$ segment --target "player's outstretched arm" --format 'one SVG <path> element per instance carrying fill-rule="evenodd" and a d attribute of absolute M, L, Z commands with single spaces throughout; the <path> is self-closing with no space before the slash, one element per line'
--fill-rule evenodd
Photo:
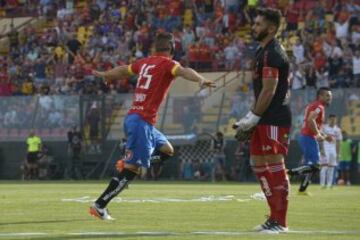
<path fill-rule="evenodd" d="M 107 71 L 102 72 L 100 71 L 93 71 L 93 75 L 98 77 L 103 78 L 106 80 L 117 80 L 121 78 L 130 76 L 130 74 L 128 68 L 130 66 L 126 65 L 122 65 L 114 68 Z"/>
<path fill-rule="evenodd" d="M 174 73 L 175 76 L 180 76 L 190 81 L 197 82 L 199 83 L 200 87 L 215 87 L 216 85 L 213 81 L 209 80 L 206 79 L 197 72 L 194 70 L 190 68 L 185 68 L 181 66 L 180 66 L 178 67 L 177 67 Z"/>

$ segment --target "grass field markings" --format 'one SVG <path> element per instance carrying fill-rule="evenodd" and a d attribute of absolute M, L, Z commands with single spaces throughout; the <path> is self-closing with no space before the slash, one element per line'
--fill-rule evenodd
<path fill-rule="evenodd" d="M 195 232 L 191 232 L 191 234 L 200 235 L 224 235 L 228 236 L 235 235 L 247 235 L 258 234 L 257 232 L 251 231 L 236 232 L 232 232 L 216 231 L 199 231 Z"/>
<path fill-rule="evenodd" d="M 163 236 L 178 235 L 184 235 L 184 233 L 167 232 L 154 232 L 143 231 L 139 232 L 136 232 L 136 234 L 147 236 Z"/>
<path fill-rule="evenodd" d="M 7 237 L 22 237 L 26 236 L 24 237 L 31 236 L 42 236 L 49 235 L 48 233 L 36 232 L 26 232 L 22 233 L 0 233 L 0 238 Z"/>
<path fill-rule="evenodd" d="M 150 198 L 138 199 L 130 198 L 126 199 L 119 197 L 113 199 L 112 202 L 119 203 L 162 203 L 167 202 L 165 203 L 171 202 L 175 203 L 184 202 L 217 202 L 232 201 L 245 202 L 253 200 L 258 200 L 263 201 L 264 199 L 261 194 L 262 193 L 256 193 L 251 195 L 250 194 L 250 198 L 237 198 L 233 195 L 217 196 L 203 196 L 196 198 L 185 199 L 183 198 Z M 69 198 L 61 199 L 61 201 L 66 202 L 93 203 L 96 199 L 92 198 L 88 196 L 82 196 L 84 197 L 74 198 Z"/>
<path fill-rule="evenodd" d="M 113 235 L 111 236 L 119 235 L 117 236 L 126 235 L 126 233 L 122 232 L 77 232 L 79 233 L 73 232 L 75 233 L 67 233 L 67 235 L 73 235 L 78 236 L 87 235 L 102 236 L 106 236 Z"/>
<path fill-rule="evenodd" d="M 223 236 L 252 235 L 256 235 L 261 233 L 250 231 L 205 231 L 183 232 L 153 232 L 149 231 L 127 232 L 81 232 L 59 233 L 44 233 L 40 232 L 10 233 L 0 233 L 0 238 L 13 237 L 25 237 L 48 236 L 59 236 L 63 235 L 72 236 L 96 236 L 100 237 L 115 236 L 174 236 L 197 235 Z M 301 235 L 301 234 L 308 235 L 315 235 L 319 234 L 326 235 L 360 235 L 360 231 L 333 230 L 290 230 L 287 234 L 294 235 L 292 234 Z"/>

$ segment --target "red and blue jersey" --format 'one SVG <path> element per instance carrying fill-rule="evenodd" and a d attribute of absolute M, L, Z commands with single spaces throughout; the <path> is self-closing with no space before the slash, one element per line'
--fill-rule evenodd
<path fill-rule="evenodd" d="M 175 71 L 180 66 L 179 63 L 164 55 L 160 54 L 154 54 L 154 55 L 146 58 L 140 59 L 129 65 L 128 69 L 129 73 L 138 75 L 137 84 L 134 95 L 132 106 L 128 113 L 137 113 L 146 121 L 153 125 L 155 125 L 157 117 L 157 113 L 160 105 L 167 94 L 170 86 L 175 77 Z"/>
<path fill-rule="evenodd" d="M 316 122 L 317 127 L 319 130 L 321 129 L 325 119 L 325 109 L 324 105 L 321 101 L 315 100 L 317 101 L 312 102 L 306 106 L 304 117 L 304 122 L 303 126 L 301 130 L 301 134 L 308 136 L 315 137 L 316 135 L 316 133 L 309 127 L 308 118 L 310 113 L 314 111 L 317 113 L 317 116 L 315 120 Z"/>

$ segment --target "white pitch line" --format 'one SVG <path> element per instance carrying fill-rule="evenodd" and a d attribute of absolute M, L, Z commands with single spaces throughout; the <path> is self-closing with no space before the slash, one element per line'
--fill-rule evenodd
<path fill-rule="evenodd" d="M 59 236 L 63 235 L 74 236 L 76 235 L 81 236 L 125 236 L 164 236 L 199 235 L 227 236 L 257 235 L 261 233 L 250 231 L 205 231 L 183 232 L 164 232 L 141 231 L 137 232 L 81 232 L 59 233 L 48 233 L 40 232 L 8 233 L 0 233 L 0 238 L 15 237 L 23 237 L 46 236 Z M 307 234 L 305 235 L 312 234 L 316 235 L 319 234 L 323 234 L 327 235 L 331 234 L 342 235 L 360 235 L 360 231 L 333 230 L 290 230 L 288 233 L 284 233 L 284 235 L 289 234 Z"/>
<path fill-rule="evenodd" d="M 123 232 L 79 232 L 77 233 L 67 233 L 67 235 L 75 235 L 79 236 L 86 235 L 103 236 L 111 236 L 109 235 L 113 236 L 117 235 L 119 236 L 127 234 Z"/>
<path fill-rule="evenodd" d="M 0 233 L 0 237 L 15 237 L 20 236 L 18 237 L 29 236 L 38 236 L 49 235 L 48 233 L 34 232 L 25 232 L 23 233 Z"/>

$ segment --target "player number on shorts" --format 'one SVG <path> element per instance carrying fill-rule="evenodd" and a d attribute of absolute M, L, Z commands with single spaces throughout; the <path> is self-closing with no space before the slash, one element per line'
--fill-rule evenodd
<path fill-rule="evenodd" d="M 148 89 L 150 85 L 152 79 L 152 75 L 150 73 L 149 75 L 149 70 L 155 67 L 155 65 L 149 65 L 146 64 L 142 65 L 141 69 L 137 82 L 137 87 L 143 89 Z M 144 81 L 145 79 L 145 83 Z"/>

